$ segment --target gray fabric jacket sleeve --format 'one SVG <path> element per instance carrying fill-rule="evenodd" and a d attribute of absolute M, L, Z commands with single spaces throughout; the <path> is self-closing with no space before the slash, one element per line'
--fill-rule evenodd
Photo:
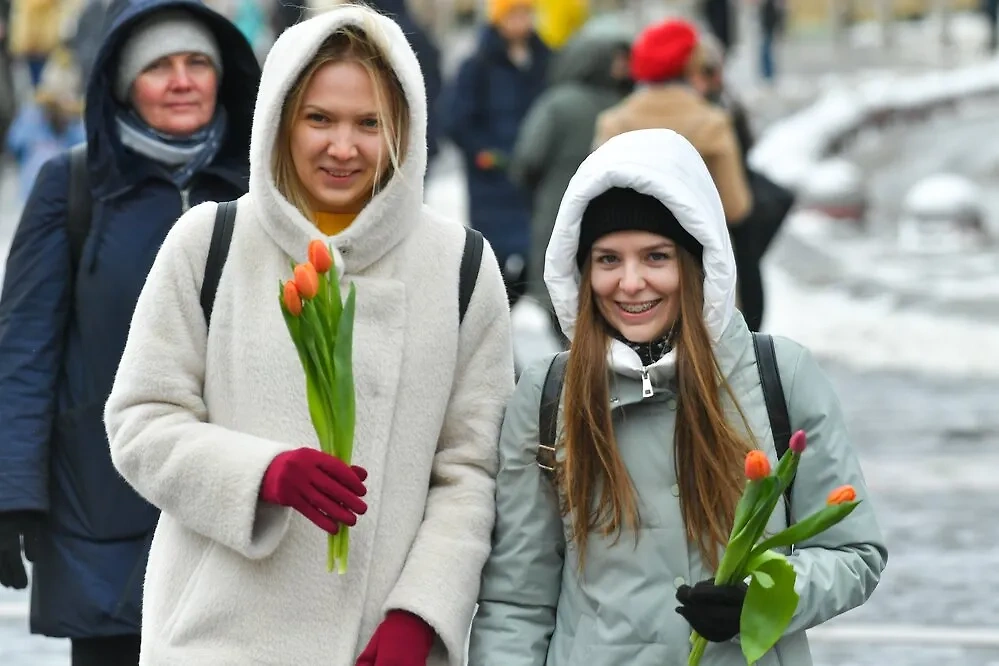
<path fill-rule="evenodd" d="M 857 456 L 852 446 L 838 399 L 830 382 L 811 354 L 799 346 L 783 341 L 784 353 L 779 352 L 792 429 L 804 429 L 807 435 L 807 448 L 801 457 L 791 500 L 792 520 L 802 520 L 825 506 L 827 496 L 835 488 L 848 483 L 854 487 L 861 502 L 851 515 L 834 527 L 798 545 L 789 559 L 797 574 L 796 589 L 801 597 L 798 607 L 786 634 L 809 629 L 864 603 L 875 590 L 887 561 L 887 551 Z M 785 368 L 794 368 L 794 373 L 787 373 Z"/>
<path fill-rule="evenodd" d="M 521 126 L 513 152 L 509 171 L 511 179 L 527 191 L 533 192 L 538 185 L 542 176 L 548 168 L 557 134 L 555 98 L 550 92 L 538 100 L 532 107 Z"/>
<path fill-rule="evenodd" d="M 473 621 L 470 642 L 469 663 L 478 666 L 543 666 L 555 625 L 556 609 L 560 593 L 565 544 L 561 518 L 552 484 L 535 462 L 538 439 L 538 411 L 542 387 L 550 362 L 550 357 L 531 367 L 522 375 L 504 417 L 500 445 L 500 457 L 496 488 L 496 518 L 491 553 L 484 568 L 477 615 Z"/>

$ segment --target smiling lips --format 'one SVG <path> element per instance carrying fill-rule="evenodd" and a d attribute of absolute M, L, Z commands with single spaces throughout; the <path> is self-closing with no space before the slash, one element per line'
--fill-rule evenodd
<path fill-rule="evenodd" d="M 330 168 L 321 167 L 321 170 L 325 173 L 335 178 L 342 179 L 347 178 L 359 172 L 356 170 L 330 169 Z"/>
<path fill-rule="evenodd" d="M 660 303 L 662 299 L 656 299 L 656 300 L 639 303 L 629 303 L 617 302 L 618 307 L 625 312 L 631 314 L 642 314 L 650 310 Z"/>

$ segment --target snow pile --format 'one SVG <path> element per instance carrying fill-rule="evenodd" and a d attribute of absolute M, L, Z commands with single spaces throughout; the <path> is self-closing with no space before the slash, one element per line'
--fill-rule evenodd
<path fill-rule="evenodd" d="M 795 279 L 773 265 L 766 265 L 767 312 L 764 327 L 767 332 L 790 337 L 808 348 L 819 357 L 834 358 L 859 369 L 911 370 L 958 377 L 999 377 L 999 331 L 995 325 L 965 318 L 945 317 L 926 311 L 899 310 L 893 298 L 859 300 L 837 290 L 804 288 L 797 284 Z"/>
<path fill-rule="evenodd" d="M 806 109 L 774 124 L 761 138 L 750 154 L 750 164 L 779 183 L 798 189 L 818 163 L 833 152 L 851 135 L 872 124 L 884 122 L 901 115 L 926 113 L 939 107 L 984 96 L 999 95 L 999 61 L 990 61 L 957 69 L 914 74 L 880 72 L 851 85 L 841 84 L 823 95 Z"/>

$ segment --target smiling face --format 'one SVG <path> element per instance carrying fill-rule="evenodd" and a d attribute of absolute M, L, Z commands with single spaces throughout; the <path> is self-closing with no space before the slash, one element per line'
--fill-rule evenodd
<path fill-rule="evenodd" d="M 131 85 L 131 101 L 136 113 L 153 129 L 172 136 L 188 136 L 208 124 L 214 115 L 217 95 L 218 77 L 215 67 L 209 57 L 201 53 L 179 53 L 160 58 L 143 70 Z"/>
<path fill-rule="evenodd" d="M 306 193 L 312 211 L 330 213 L 358 213 L 371 198 L 375 187 L 391 164 L 389 157 L 387 134 L 383 127 L 384 117 L 379 101 L 387 99 L 388 90 L 378 88 L 369 71 L 353 60 L 327 63 L 315 72 L 305 90 L 297 116 L 293 119 L 290 134 L 290 151 L 295 172 Z"/>
<path fill-rule="evenodd" d="M 645 231 L 620 231 L 601 237 L 594 244 L 591 251 L 590 282 L 599 311 L 609 325 L 630 341 L 638 343 L 650 342 L 664 336 L 676 320 L 680 307 L 680 271 L 675 243 L 665 237 Z"/>

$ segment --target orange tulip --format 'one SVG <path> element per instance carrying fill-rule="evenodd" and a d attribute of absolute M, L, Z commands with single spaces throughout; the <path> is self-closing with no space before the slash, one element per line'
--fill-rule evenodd
<path fill-rule="evenodd" d="M 303 305 L 302 300 L 295 282 L 289 279 L 284 285 L 283 294 L 283 298 L 284 306 L 290 314 L 297 317 L 301 314 Z"/>
<path fill-rule="evenodd" d="M 308 260 L 314 267 L 318 274 L 324 274 L 330 270 L 333 265 L 332 257 L 328 248 L 321 240 L 313 240 L 309 243 L 308 250 Z"/>
<path fill-rule="evenodd" d="M 827 505 L 836 505 L 854 501 L 857 495 L 855 489 L 850 485 L 843 485 L 833 490 L 829 495 L 827 499 Z"/>
<path fill-rule="evenodd" d="M 764 452 L 759 450 L 753 450 L 748 453 L 745 460 L 745 475 L 752 481 L 757 481 L 767 477 L 771 472 L 771 468 L 769 460 Z"/>
<path fill-rule="evenodd" d="M 318 292 L 319 286 L 319 278 L 315 267 L 309 262 L 297 265 L 294 269 L 294 282 L 301 297 L 306 300 L 314 298 Z"/>

